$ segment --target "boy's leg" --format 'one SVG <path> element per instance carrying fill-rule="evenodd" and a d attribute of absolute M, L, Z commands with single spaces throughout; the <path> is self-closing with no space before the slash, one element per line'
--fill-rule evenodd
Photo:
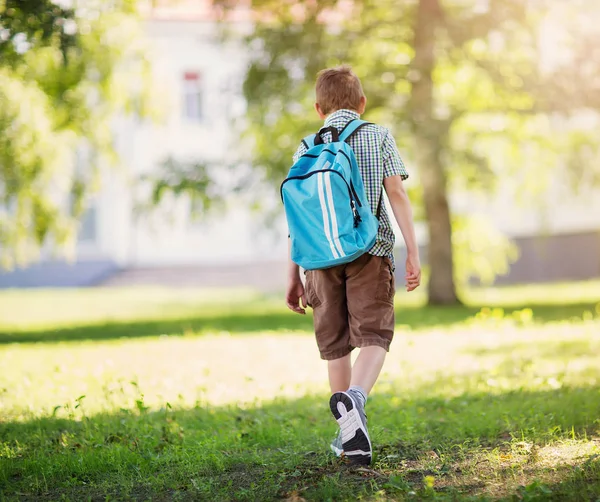
<path fill-rule="evenodd" d="M 313 318 L 315 335 L 321 358 L 328 361 L 335 361 L 345 358 L 351 352 L 346 293 L 344 266 L 338 266 L 327 269 L 308 271 L 306 275 L 306 281 L 305 290 L 308 302 L 313 310 Z M 343 364 L 333 363 L 336 382 L 339 371 L 343 368 Z"/>
<path fill-rule="evenodd" d="M 306 273 L 306 293 L 309 304 L 313 307 L 315 334 L 321 357 L 328 361 L 328 368 L 329 380 L 332 393 L 340 390 L 345 391 L 350 386 L 351 368 L 350 350 L 351 351 L 346 300 L 345 271 L 344 265 L 328 269 L 311 271 Z M 339 457 L 343 451 L 341 436 L 338 434 L 331 444 L 332 451 Z"/>
<path fill-rule="evenodd" d="M 394 305 L 395 283 L 390 259 L 366 254 L 347 268 L 347 300 L 350 330 L 350 344 L 361 349 L 352 370 L 351 385 L 360 387 L 366 395 L 370 393 L 379 376 L 393 336 L 395 320 L 394 315 Z"/>
<path fill-rule="evenodd" d="M 371 462 L 372 450 L 364 408 L 367 395 L 371 390 L 381 371 L 393 335 L 394 321 L 393 299 L 394 293 L 394 281 L 390 259 L 367 255 L 362 256 L 346 267 L 346 290 L 350 331 L 350 345 L 362 348 L 351 372 L 351 385 L 347 392 L 335 392 L 330 401 L 331 412 L 341 426 L 343 449 L 352 462 L 367 464 Z"/>
<path fill-rule="evenodd" d="M 351 363 L 351 357 L 349 353 L 345 356 L 334 360 L 328 360 L 328 371 L 331 393 L 345 391 L 350 387 L 351 383 L 352 368 Z"/>
<path fill-rule="evenodd" d="M 351 371 L 351 376 L 350 387 L 359 387 L 368 396 L 378 378 L 384 363 L 387 352 L 383 347 L 373 345 L 361 348 L 358 356 Z"/>
<path fill-rule="evenodd" d="M 342 392 L 347 390 L 350 386 L 352 368 L 351 363 L 351 357 L 349 353 L 348 355 L 338 359 L 328 361 L 328 371 L 331 393 Z M 343 452 L 343 443 L 341 429 L 340 429 L 330 445 L 330 447 L 336 456 L 340 457 Z"/>

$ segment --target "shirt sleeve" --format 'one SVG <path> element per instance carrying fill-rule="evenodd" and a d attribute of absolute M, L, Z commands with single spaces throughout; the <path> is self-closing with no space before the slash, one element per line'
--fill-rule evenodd
<path fill-rule="evenodd" d="M 408 172 L 400 156 L 394 139 L 389 130 L 385 129 L 382 145 L 383 173 L 384 178 L 397 175 L 401 176 L 402 180 L 406 180 L 409 176 Z"/>
<path fill-rule="evenodd" d="M 295 153 L 293 157 L 293 161 L 294 163 L 298 161 L 298 160 L 307 150 L 307 148 L 303 142 L 301 142 Z"/>

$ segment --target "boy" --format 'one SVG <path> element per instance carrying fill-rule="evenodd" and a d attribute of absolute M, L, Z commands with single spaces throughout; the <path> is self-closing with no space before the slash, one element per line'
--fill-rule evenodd
<path fill-rule="evenodd" d="M 352 463 L 367 464 L 371 462 L 372 451 L 364 408 L 367 398 L 379 375 L 393 335 L 394 323 L 394 278 L 393 251 L 395 238 L 382 196 L 382 190 L 385 190 L 405 241 L 408 254 L 405 279 L 407 291 L 412 291 L 420 285 L 420 264 L 412 217 L 412 209 L 402 182 L 408 175 L 397 150 L 394 140 L 387 129 L 371 123 L 361 129 L 347 141 L 355 154 L 372 212 L 379 218 L 379 228 L 375 245 L 366 253 L 351 263 L 306 272 L 306 286 L 302 284 L 298 266 L 289 259 L 286 304 L 295 313 L 304 314 L 307 306 L 313 307 L 315 332 L 321 358 L 328 361 L 328 372 L 331 391 L 330 408 L 340 427 L 340 433 L 330 446 L 339 457 L 343 453 Z M 348 66 L 322 70 L 317 77 L 315 108 L 319 117 L 325 121 L 325 127 L 332 126 L 341 131 L 347 123 L 364 113 L 366 100 L 360 81 Z M 356 347 L 361 348 L 355 364 L 351 366 L 350 352 Z M 307 151 L 302 143 L 294 155 L 294 162 Z M 325 142 L 331 141 L 331 132 L 324 134 Z"/>

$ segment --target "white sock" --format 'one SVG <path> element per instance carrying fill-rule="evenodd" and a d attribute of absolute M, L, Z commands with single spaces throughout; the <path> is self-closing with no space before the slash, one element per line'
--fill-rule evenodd
<path fill-rule="evenodd" d="M 367 394 L 363 388 L 359 386 L 353 385 L 348 390 L 348 391 L 352 391 L 353 395 L 359 398 L 363 407 L 366 405 L 367 399 Z"/>

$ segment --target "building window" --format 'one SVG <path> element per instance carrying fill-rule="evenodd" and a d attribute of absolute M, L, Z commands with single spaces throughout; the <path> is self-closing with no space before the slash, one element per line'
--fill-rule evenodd
<path fill-rule="evenodd" d="M 202 79 L 200 74 L 196 72 L 185 72 L 183 79 L 183 115 L 186 120 L 197 122 L 202 121 L 204 113 L 203 104 Z"/>

